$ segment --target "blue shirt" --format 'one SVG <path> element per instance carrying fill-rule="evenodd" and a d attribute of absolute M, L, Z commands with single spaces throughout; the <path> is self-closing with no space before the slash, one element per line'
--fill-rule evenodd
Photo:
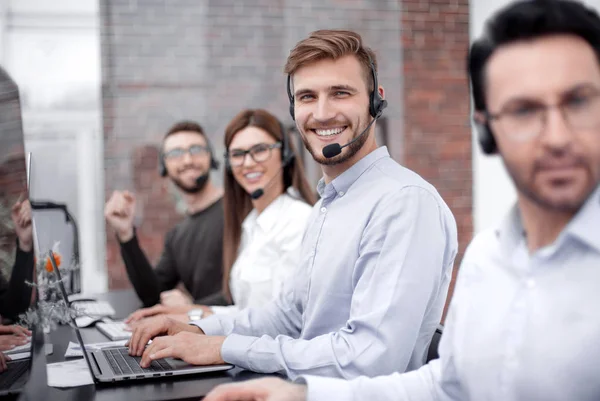
<path fill-rule="evenodd" d="M 374 379 L 364 378 L 348 381 L 311 377 L 301 378 L 308 382 L 308 401 L 350 400 L 409 401 L 443 400 L 448 401 L 527 401 L 534 400 L 557 401 L 599 401 L 600 395 L 600 185 L 578 213 L 568 224 L 553 243 L 530 254 L 527 248 L 519 213 L 515 206 L 503 223 L 478 235 L 469 246 L 462 263 L 440 346 L 440 358 L 413 372 L 386 376 Z"/>
<path fill-rule="evenodd" d="M 250 308 L 234 316 L 213 316 L 195 323 L 208 335 L 227 335 L 221 351 L 225 361 L 250 370 L 267 373 L 278 372 L 293 378 L 303 374 L 350 378 L 362 375 L 372 376 L 415 369 L 423 365 L 431 338 L 441 318 L 457 250 L 456 224 L 452 214 L 433 186 L 391 159 L 386 148 L 381 147 L 366 156 L 326 186 L 322 180 L 318 187 L 321 198 L 312 211 L 303 241 L 301 259 L 293 276 L 285 285 L 281 296 L 259 309 Z"/>

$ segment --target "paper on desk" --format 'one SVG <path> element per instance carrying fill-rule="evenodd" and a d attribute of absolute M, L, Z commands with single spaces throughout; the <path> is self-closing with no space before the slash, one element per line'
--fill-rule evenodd
<path fill-rule="evenodd" d="M 84 358 L 76 360 L 49 364 L 47 366 L 47 374 L 48 386 L 55 387 L 72 387 L 93 384 L 93 380 L 86 362 Z"/>
<path fill-rule="evenodd" d="M 116 341 L 99 343 L 95 343 L 85 344 L 86 350 L 89 351 L 95 351 L 107 347 L 124 346 L 128 340 L 119 340 L 121 341 Z M 68 347 L 65 353 L 65 358 L 72 357 L 82 357 L 83 355 L 82 349 L 78 343 L 70 342 L 69 343 Z"/>

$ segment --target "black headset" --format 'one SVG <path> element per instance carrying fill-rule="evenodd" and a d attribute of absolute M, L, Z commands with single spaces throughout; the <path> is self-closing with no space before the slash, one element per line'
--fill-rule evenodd
<path fill-rule="evenodd" d="M 205 138 L 206 143 L 206 147 L 208 148 L 210 159 L 210 168 L 214 170 L 218 169 L 220 165 L 218 161 L 214 156 L 214 152 L 208 137 L 203 134 L 198 133 Z M 167 176 L 167 169 L 165 163 L 163 150 L 161 149 L 159 156 L 159 172 L 160 176 L 165 177 Z"/>
<path fill-rule="evenodd" d="M 295 159 L 295 155 L 291 147 L 290 140 L 286 129 L 283 123 L 278 120 L 281 132 L 282 138 L 281 142 L 282 142 L 281 156 L 282 162 L 282 167 L 285 167 L 291 163 Z M 227 149 L 224 154 L 225 163 L 225 167 L 228 171 L 232 171 L 231 165 L 229 161 L 229 155 Z"/>
<path fill-rule="evenodd" d="M 484 154 L 491 155 L 497 153 L 497 145 L 490 126 L 489 123 L 482 123 L 475 120 L 475 126 L 477 133 L 480 146 Z"/>
<path fill-rule="evenodd" d="M 383 111 L 387 106 L 387 100 L 383 99 L 380 94 L 378 90 L 378 81 L 377 74 L 374 63 L 369 56 L 369 61 L 370 67 L 373 83 L 373 90 L 369 96 L 369 109 L 370 115 L 374 118 L 379 117 Z M 294 107 L 295 103 L 291 88 L 291 75 L 288 75 L 287 80 L 287 91 L 289 102 L 289 111 L 292 118 L 295 122 L 295 114 Z"/>

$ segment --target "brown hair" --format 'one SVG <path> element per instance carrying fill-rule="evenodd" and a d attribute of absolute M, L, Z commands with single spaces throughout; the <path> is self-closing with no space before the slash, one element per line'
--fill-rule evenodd
<path fill-rule="evenodd" d="M 372 49 L 363 45 L 361 36 L 356 32 L 345 30 L 319 30 L 311 33 L 309 37 L 297 43 L 290 53 L 283 71 L 289 75 L 293 75 L 297 70 L 306 65 L 326 59 L 331 59 L 335 60 L 353 53 L 362 66 L 364 75 L 369 91 L 373 90 L 373 82 L 371 72 L 371 61 L 377 72 L 377 63 L 375 54 Z"/>
<path fill-rule="evenodd" d="M 208 143 L 208 139 L 202 127 L 197 123 L 193 121 L 188 120 L 184 120 L 176 123 L 168 130 L 163 139 L 163 140 L 172 135 L 176 133 L 183 132 L 183 131 L 190 132 L 194 132 L 199 134 L 204 137 L 204 138 Z"/>
<path fill-rule="evenodd" d="M 252 209 L 252 205 L 250 196 L 235 179 L 231 171 L 226 168 L 224 174 L 224 225 L 223 248 L 223 293 L 227 300 L 231 302 L 231 293 L 229 287 L 230 271 L 236 259 L 241 238 L 242 223 Z M 244 128 L 251 126 L 262 129 L 278 141 L 283 141 L 282 126 L 277 118 L 265 110 L 259 109 L 246 109 L 237 114 L 228 125 L 225 130 L 225 148 L 228 149 L 235 135 Z M 296 156 L 283 170 L 284 189 L 292 186 L 304 201 L 312 206 L 315 202 L 315 195 L 312 191 L 305 176 L 303 167 L 291 141 L 288 141 L 292 151 Z"/>

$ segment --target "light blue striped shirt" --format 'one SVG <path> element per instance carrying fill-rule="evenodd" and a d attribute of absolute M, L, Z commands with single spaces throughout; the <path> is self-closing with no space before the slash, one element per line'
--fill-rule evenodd
<path fill-rule="evenodd" d="M 350 381 L 310 377 L 303 377 L 308 383 L 308 401 L 355 400 L 399 401 L 533 401 L 599 401 L 600 394 L 600 186 L 552 244 L 530 254 L 527 248 L 518 211 L 515 207 L 502 224 L 478 235 L 469 246 L 462 263 L 440 346 L 440 358 L 413 372 L 386 376 L 373 379 L 365 377 Z"/>
<path fill-rule="evenodd" d="M 227 335 L 221 353 L 225 361 L 250 370 L 267 373 L 280 372 L 292 378 L 305 374 L 345 378 L 352 378 L 362 375 L 373 376 L 415 369 L 423 365 L 431 338 L 441 318 L 457 250 L 457 231 L 454 217 L 436 190 L 419 176 L 396 163 L 389 155 L 387 148 L 381 147 L 369 154 L 327 185 L 322 180 L 318 187 L 321 198 L 312 211 L 303 241 L 301 259 L 296 272 L 284 286 L 281 296 L 259 309 L 247 309 L 234 316 L 212 316 L 195 323 L 208 335 Z"/>

